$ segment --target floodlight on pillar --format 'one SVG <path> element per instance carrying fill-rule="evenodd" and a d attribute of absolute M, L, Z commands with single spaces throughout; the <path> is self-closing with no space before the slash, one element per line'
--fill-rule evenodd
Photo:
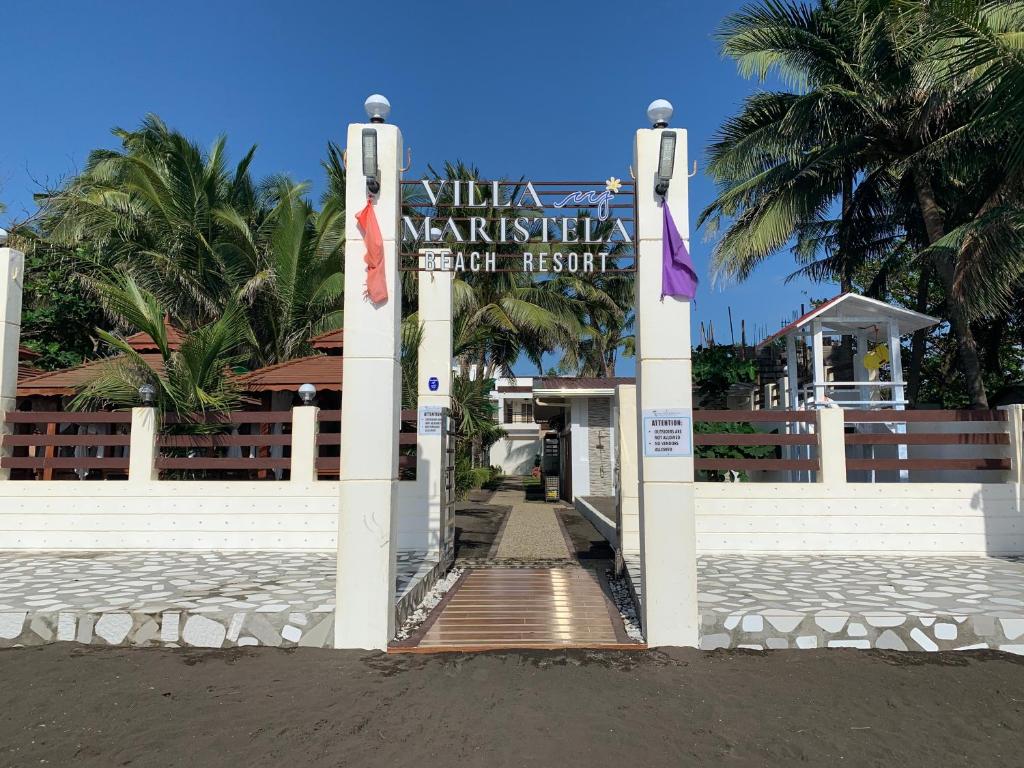
<path fill-rule="evenodd" d="M 677 136 L 675 131 L 663 131 L 660 138 L 660 146 L 655 188 L 657 194 L 663 196 L 667 193 L 674 168 L 674 160 Z"/>
<path fill-rule="evenodd" d="M 365 127 L 362 131 L 362 169 L 366 179 L 367 189 L 370 194 L 375 195 L 379 193 L 380 189 L 377 144 L 377 133 L 375 129 Z"/>
<path fill-rule="evenodd" d="M 367 98 L 364 103 L 364 107 L 369 118 L 372 123 L 384 123 L 389 115 L 391 107 L 389 100 L 384 96 L 380 94 L 373 94 Z"/>

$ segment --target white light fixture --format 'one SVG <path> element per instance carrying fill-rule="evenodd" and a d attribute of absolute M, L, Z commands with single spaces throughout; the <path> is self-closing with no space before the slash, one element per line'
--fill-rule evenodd
<path fill-rule="evenodd" d="M 362 130 L 362 167 L 366 180 L 368 192 L 374 195 L 378 194 L 380 190 L 377 145 L 377 133 L 375 129 L 366 128 Z"/>
<path fill-rule="evenodd" d="M 307 383 L 300 386 L 298 390 L 298 394 L 303 404 L 307 406 L 311 405 L 318 392 L 314 384 Z"/>
<path fill-rule="evenodd" d="M 443 233 L 441 229 L 433 226 L 430 230 L 428 242 L 441 242 L 443 237 Z"/>
<path fill-rule="evenodd" d="M 677 136 L 675 131 L 663 131 L 660 138 L 660 145 L 658 165 L 655 189 L 656 193 L 663 196 L 667 193 L 674 168 L 674 159 Z"/>
<path fill-rule="evenodd" d="M 0 247 L 5 247 L 7 244 L 9 235 L 6 229 L 0 228 Z"/>
<path fill-rule="evenodd" d="M 142 404 L 146 406 L 152 406 L 155 402 L 157 393 L 155 388 L 152 384 L 146 383 L 139 387 L 138 391 Z"/>
<path fill-rule="evenodd" d="M 389 115 L 391 108 L 389 100 L 384 96 L 380 94 L 373 94 L 365 100 L 364 107 L 369 118 L 372 123 L 384 123 Z"/>
<path fill-rule="evenodd" d="M 669 119 L 673 116 L 673 107 L 671 103 L 664 99 L 657 99 L 648 106 L 646 114 L 653 128 L 662 128 L 667 127 Z"/>

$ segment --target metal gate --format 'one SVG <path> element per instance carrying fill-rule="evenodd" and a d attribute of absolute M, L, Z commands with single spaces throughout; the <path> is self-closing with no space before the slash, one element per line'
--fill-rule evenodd
<path fill-rule="evenodd" d="M 456 431 L 450 409 L 443 410 L 441 452 L 443 463 L 441 483 L 441 516 L 440 527 L 442 538 L 440 549 L 442 563 L 449 564 L 454 560 L 455 536 L 455 517 L 454 510 L 456 497 L 455 480 Z"/>

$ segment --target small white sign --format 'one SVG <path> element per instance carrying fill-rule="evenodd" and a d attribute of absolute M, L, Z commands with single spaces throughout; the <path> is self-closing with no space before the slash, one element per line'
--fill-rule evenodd
<path fill-rule="evenodd" d="M 443 422 L 443 407 L 428 405 L 419 407 L 418 420 L 418 432 L 422 435 L 427 435 L 438 436 L 442 434 Z"/>
<path fill-rule="evenodd" d="M 693 455 L 692 444 L 692 411 L 687 409 L 656 409 L 658 410 L 643 410 L 644 456 L 649 457 L 689 457 Z"/>

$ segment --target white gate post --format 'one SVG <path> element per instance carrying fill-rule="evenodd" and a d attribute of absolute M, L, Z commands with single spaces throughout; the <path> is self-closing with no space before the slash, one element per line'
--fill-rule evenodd
<path fill-rule="evenodd" d="M 692 410 L 691 339 L 691 302 L 685 298 L 662 297 L 663 213 L 660 196 L 655 190 L 662 136 L 668 131 L 676 132 L 673 173 L 665 196 L 682 239 L 689 244 L 687 133 L 683 129 L 657 128 L 637 130 L 634 146 L 637 212 L 636 233 L 638 253 L 636 292 L 637 338 L 638 445 L 640 494 L 640 535 L 643 593 L 642 607 L 644 636 L 649 646 L 698 646 L 699 637 L 693 456 L 656 457 L 645 454 L 644 412 L 667 409 L 688 411 Z M 692 417 L 688 430 L 692 448 Z"/>
<path fill-rule="evenodd" d="M 636 554 L 640 552 L 639 511 L 640 506 L 639 497 L 638 472 L 637 397 L 635 385 L 622 384 L 617 386 L 618 417 L 617 426 L 619 433 L 619 455 L 618 534 L 620 551 L 624 554 Z"/>
<path fill-rule="evenodd" d="M 452 295 L 453 273 L 436 262 L 431 270 L 427 270 L 429 257 L 421 255 L 418 276 L 418 312 L 422 327 L 422 333 L 418 355 L 418 414 L 423 414 L 425 406 L 449 409 L 451 405 L 452 355 Z M 447 442 L 443 434 L 427 434 L 420 423 L 417 436 L 417 484 L 423 484 L 426 494 L 426 508 L 429 555 L 444 558 L 449 545 L 442 507 L 445 481 L 445 458 L 443 451 Z M 446 250 L 433 251 L 433 259 L 444 259 L 450 253 Z M 440 423 L 443 431 L 445 422 L 443 418 Z"/>
<path fill-rule="evenodd" d="M 338 534 L 335 633 L 334 643 L 336 648 L 385 649 L 394 634 L 397 526 L 398 440 L 400 413 L 400 339 L 401 303 L 398 261 L 402 136 L 397 126 L 380 123 L 350 124 L 347 136 L 345 280 L 345 345 L 341 418 L 340 499 Z M 374 306 L 365 295 L 366 272 L 364 236 L 355 218 L 368 202 L 367 171 L 363 161 L 364 130 L 371 130 L 367 142 L 375 139 L 379 190 L 374 196 L 374 209 L 383 240 L 387 301 Z"/>
<path fill-rule="evenodd" d="M 0 318 L 2 322 L 0 329 L 0 435 L 14 431 L 5 422 L 4 413 L 15 410 L 16 404 L 22 302 L 24 267 L 24 255 L 19 251 L 8 248 L 0 248 Z M 9 479 L 10 469 L 0 469 L 0 481 Z M 0 447 L 0 456 L 11 456 L 11 449 Z"/>

